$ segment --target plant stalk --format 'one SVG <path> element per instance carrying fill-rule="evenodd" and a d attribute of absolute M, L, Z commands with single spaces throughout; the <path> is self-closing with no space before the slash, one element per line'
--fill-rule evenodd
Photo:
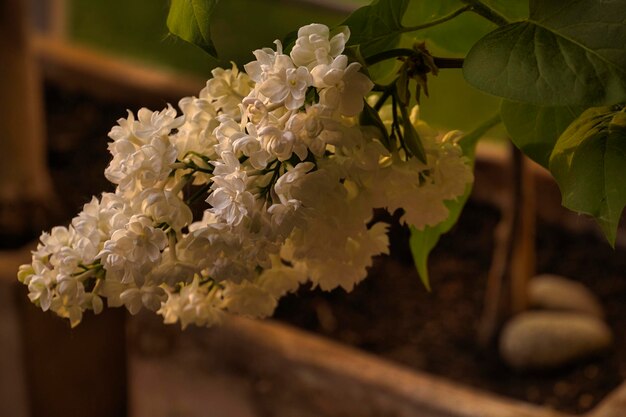
<path fill-rule="evenodd" d="M 438 69 L 458 69 L 463 68 L 464 58 L 453 58 L 433 57 L 433 61 L 435 65 Z"/>
<path fill-rule="evenodd" d="M 365 58 L 366 65 L 370 66 L 389 59 L 405 57 L 412 57 L 416 58 L 420 56 L 420 53 L 413 49 L 405 48 L 397 48 L 384 51 Z M 455 69 L 462 68 L 464 62 L 464 58 L 431 57 L 438 69 L 446 69 L 451 68 Z"/>
<path fill-rule="evenodd" d="M 406 27 L 402 28 L 402 32 L 404 33 L 417 31 L 429 28 L 446 22 L 454 18 L 463 13 L 472 9 L 472 5 L 468 4 L 467 5 L 458 9 L 454 11 L 449 14 L 442 17 L 426 23 L 410 27 Z"/>
<path fill-rule="evenodd" d="M 499 26 L 503 26 L 509 24 L 509 20 L 495 10 L 485 4 L 479 0 L 463 0 L 461 1 L 469 6 L 469 10 L 489 20 Z"/>

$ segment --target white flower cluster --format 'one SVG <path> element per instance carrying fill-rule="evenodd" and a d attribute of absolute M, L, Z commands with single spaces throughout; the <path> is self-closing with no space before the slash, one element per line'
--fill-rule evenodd
<path fill-rule="evenodd" d="M 357 117 L 373 84 L 342 52 L 349 35 L 347 29 L 331 37 L 326 26 L 314 24 L 301 28 L 291 54 L 285 54 L 279 41 L 275 48 L 254 51 L 256 60 L 244 66 L 245 71 L 216 69 L 199 96 L 183 98 L 179 104 L 181 116 L 171 105 L 159 112 L 141 109 L 136 117 L 131 113 L 110 131 L 112 160 L 104 175 L 117 186 L 115 193 L 106 193 L 88 203 L 68 227 L 56 227 L 43 235 L 30 265 L 22 265 L 17 277 L 29 287 L 31 301 L 68 319 L 73 326 L 79 323 L 85 310 L 102 311 L 104 298 L 109 306 L 125 306 L 132 314 L 144 307 L 162 314 L 166 323 L 212 325 L 227 313 L 263 318 L 272 314 L 280 297 L 307 281 L 327 291 L 340 286 L 348 291 L 365 277 L 373 256 L 389 251 L 385 224 L 369 226 L 373 208 L 405 209 L 404 221 L 419 227 L 438 224 L 448 216 L 444 201 L 461 195 L 473 176 L 452 134 L 441 137 L 413 117 L 427 152 L 426 163 L 383 147 L 376 131 L 359 125 Z M 200 212 L 194 220 L 191 207 Z"/>

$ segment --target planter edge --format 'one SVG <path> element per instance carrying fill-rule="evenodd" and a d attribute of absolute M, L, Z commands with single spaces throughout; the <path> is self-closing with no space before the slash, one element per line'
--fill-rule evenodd
<path fill-rule="evenodd" d="M 393 407 L 390 416 L 410 416 L 419 411 L 421 417 L 564 417 L 568 415 L 547 408 L 509 399 L 456 384 L 435 376 L 395 364 L 367 353 L 274 321 L 258 321 L 232 316 L 220 327 L 204 333 L 201 337 L 210 339 L 209 346 L 213 349 L 222 350 L 229 362 L 236 361 L 248 371 L 262 375 L 269 374 L 291 373 L 286 377 L 290 384 L 311 384 L 307 387 L 315 393 L 321 390 L 336 391 L 331 394 L 345 401 L 359 402 L 366 399 L 374 404 Z M 351 381 L 358 381 L 361 390 L 355 390 L 355 386 L 349 386 Z M 261 360 L 249 361 L 254 355 Z M 336 389 L 345 391 L 337 394 Z M 322 381 L 332 381 L 326 385 Z"/>

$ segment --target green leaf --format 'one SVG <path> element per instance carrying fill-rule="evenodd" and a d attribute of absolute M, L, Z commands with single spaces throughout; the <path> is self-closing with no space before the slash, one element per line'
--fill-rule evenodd
<path fill-rule="evenodd" d="M 467 81 L 475 87 L 492 94 L 513 100 L 548 106 L 591 105 L 613 104 L 626 99 L 626 8 L 623 1 L 587 0 L 530 0 L 530 20 L 510 24 L 497 29 L 478 41 L 470 51 L 465 61 L 464 72 Z"/>
<path fill-rule="evenodd" d="M 384 145 L 389 151 L 391 147 L 391 143 L 389 135 L 387 129 L 384 124 L 378 112 L 373 108 L 364 100 L 364 106 L 363 110 L 360 115 L 359 124 L 363 126 L 372 126 L 379 130 L 381 135 L 381 140 Z"/>
<path fill-rule="evenodd" d="M 293 30 L 285 35 L 282 40 L 283 49 L 284 53 L 289 54 L 293 48 L 298 37 L 298 30 Z"/>
<path fill-rule="evenodd" d="M 464 206 L 468 199 L 472 189 L 472 184 L 469 184 L 464 194 L 455 200 L 446 201 L 445 204 L 449 211 L 448 219 L 435 226 L 426 226 L 423 231 L 411 226 L 411 234 L 409 243 L 415 266 L 422 282 L 427 289 L 430 290 L 430 280 L 428 270 L 428 257 L 442 235 L 447 232 L 456 224 Z M 471 132 L 465 135 L 461 138 L 459 143 L 465 156 L 469 158 L 470 162 L 473 168 L 475 157 L 475 147 L 478 140 L 493 127 L 501 121 L 498 114 Z"/>
<path fill-rule="evenodd" d="M 210 19 L 215 8 L 219 0 L 171 0 L 171 3 L 167 20 L 167 26 L 170 32 L 180 38 L 203 49 L 213 57 L 217 57 L 217 52 L 211 38 L 210 27 Z"/>
<path fill-rule="evenodd" d="M 403 127 L 403 138 L 404 142 L 411 154 L 423 162 L 426 163 L 426 154 L 420 137 L 416 129 L 410 119 L 407 106 L 405 104 L 399 103 L 399 107 L 401 111 Z M 397 95 L 401 95 L 398 92 Z"/>
<path fill-rule="evenodd" d="M 580 115 L 584 109 L 583 107 L 567 106 L 558 107 L 538 106 L 532 104 L 503 100 L 501 106 L 501 113 L 502 121 L 513 143 L 526 155 L 544 167 L 548 168 L 550 156 L 559 137 L 576 117 Z"/>
<path fill-rule="evenodd" d="M 572 210 L 595 217 L 610 244 L 614 245 L 619 221 L 626 202 L 626 123 L 626 108 L 621 105 L 592 108 L 585 111 L 559 138 L 550 159 L 550 170 L 560 187 L 564 206 Z"/>
<path fill-rule="evenodd" d="M 366 61 L 361 52 L 360 45 L 352 45 L 354 46 L 349 46 L 345 48 L 343 54 L 347 56 L 350 62 L 355 62 L 360 63 L 361 67 L 360 71 L 369 77 L 367 65 Z"/>
<path fill-rule="evenodd" d="M 402 19 L 410 1 L 408 0 L 374 0 L 371 4 L 360 8 L 353 12 L 341 25 L 345 25 L 349 26 L 351 33 L 348 45 L 360 45 L 363 56 L 369 56 L 381 51 L 391 49 L 397 45 L 403 32 Z"/>

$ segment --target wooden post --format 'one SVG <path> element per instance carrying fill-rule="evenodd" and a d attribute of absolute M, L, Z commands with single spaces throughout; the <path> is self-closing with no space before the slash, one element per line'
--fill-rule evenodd
<path fill-rule="evenodd" d="M 514 157 L 515 171 L 516 215 L 515 228 L 513 232 L 510 266 L 510 314 L 518 314 L 528 309 L 528 281 L 536 274 L 535 233 L 536 228 L 535 221 L 536 213 L 534 183 L 534 176 L 529 167 L 530 160 L 516 148 Z"/>
<path fill-rule="evenodd" d="M 26 288 L 20 285 L 17 292 L 20 311 L 24 366 L 26 376 L 27 396 L 32 417 L 126 417 L 128 407 L 126 339 L 125 334 L 125 309 L 106 309 L 98 317 L 88 312 L 79 326 L 71 330 L 68 320 L 60 318 L 49 312 L 45 313 L 28 301 Z"/>
<path fill-rule="evenodd" d="M 510 191 L 501 208 L 502 217 L 494 232 L 494 249 L 491 266 L 489 271 L 482 315 L 478 330 L 478 343 L 485 348 L 493 344 L 500 327 L 508 318 L 525 310 L 528 302 L 528 281 L 535 273 L 535 219 L 536 213 L 533 174 L 529 167 L 529 161 L 516 146 L 511 145 L 511 172 Z"/>
<path fill-rule="evenodd" d="M 0 164 L 0 236 L 4 247 L 18 245 L 33 237 L 49 222 L 48 217 L 55 207 L 55 202 L 51 179 L 47 168 L 42 93 L 41 83 L 30 39 L 27 7 L 29 2 L 22 0 L 0 0 L 0 153 L 2 160 Z"/>
<path fill-rule="evenodd" d="M 27 396 L 32 417 L 124 417 L 127 413 L 127 377 L 124 314 L 122 309 L 108 310 L 100 316 L 87 314 L 82 324 L 76 329 L 70 329 L 68 322 L 43 311 L 29 303 L 25 287 L 19 285 L 18 296 Z M 48 172 L 41 82 L 32 44 L 27 0 L 0 0 L 0 242 L 4 247 L 17 245 L 32 238 L 54 222 L 51 215 L 56 209 L 52 181 Z"/>

